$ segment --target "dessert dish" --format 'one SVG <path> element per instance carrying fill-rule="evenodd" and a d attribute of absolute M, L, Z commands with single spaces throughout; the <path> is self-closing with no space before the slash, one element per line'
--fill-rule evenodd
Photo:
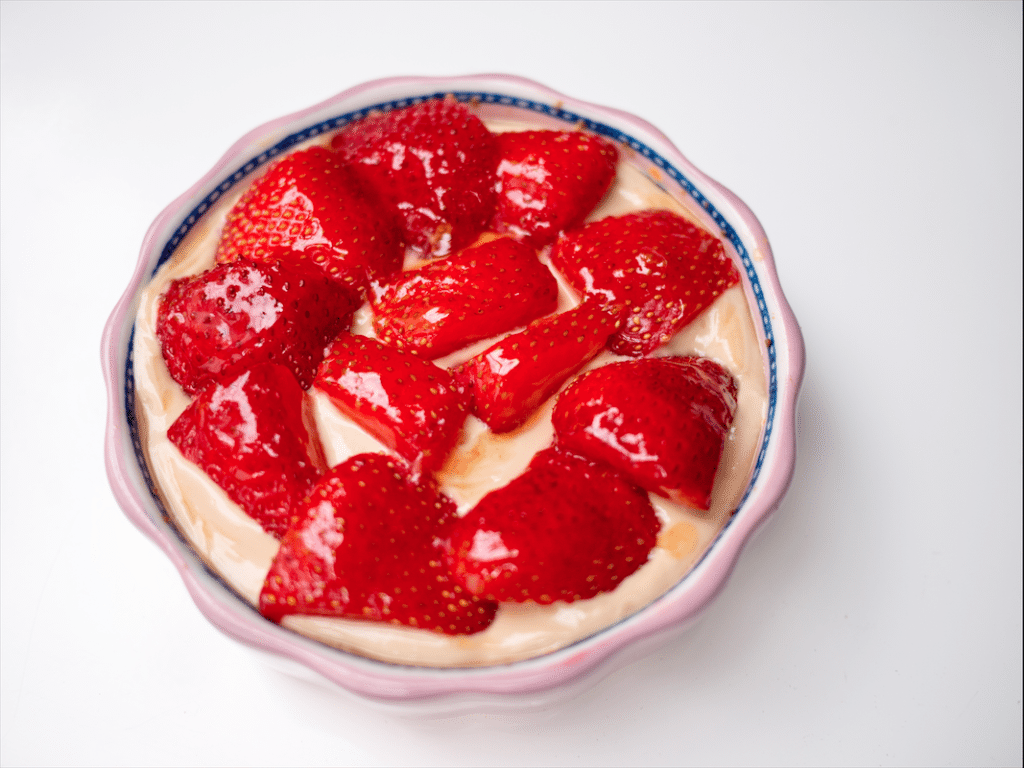
<path fill-rule="evenodd" d="M 545 669 L 590 644 L 610 648 L 653 613 L 710 558 L 751 496 L 765 461 L 776 401 L 773 338 L 745 242 L 696 189 L 680 195 L 680 173 L 635 138 L 563 109 L 452 88 L 389 101 L 360 100 L 363 105 L 293 133 L 208 192 L 163 247 L 159 267 L 137 295 L 130 370 L 137 459 L 161 518 L 218 584 L 216 601 L 247 627 L 261 610 L 259 635 L 324 660 L 309 666 L 345 668 L 348 688 L 382 696 L 371 680 L 401 678 L 420 693 L 450 690 L 448 679 L 495 691 L 485 680 L 510 680 L 528 659 Z M 381 181 L 380 167 L 399 165 L 379 136 L 393 131 L 407 142 L 430 111 L 461 121 L 467 112 L 486 128 L 467 139 L 495 168 L 491 183 L 480 184 L 480 167 L 432 166 L 441 175 L 468 174 L 462 197 L 423 196 L 423 178 Z M 382 589 L 366 553 L 430 574 L 439 591 L 425 603 L 397 598 L 402 589 Z M 201 429 L 233 422 L 234 436 L 245 435 L 227 451 L 245 459 L 233 473 L 267 479 L 267 493 L 254 503 L 222 477 L 225 460 Z M 229 327 L 245 352 L 201 346 L 196 329 L 166 331 L 183 316 Z M 522 168 L 557 149 L 548 169 L 579 184 L 566 194 L 583 205 L 564 205 Z M 195 296 L 243 297 L 259 332 L 245 335 Z M 398 211 L 394 216 L 319 217 L 324 197 Z M 262 303 L 272 288 L 277 305 L 331 307 L 311 320 L 273 322 Z M 680 442 L 663 421 L 683 424 L 695 401 L 716 428 Z M 337 174 L 342 192 L 294 186 L 314 168 Z M 245 404 L 257 402 L 283 426 L 265 427 L 261 412 L 237 429 Z M 696 274 L 678 275 L 678 247 L 700 254 Z M 267 442 L 285 449 L 286 472 L 267 470 Z M 411 526 L 426 533 L 406 546 L 380 546 Z M 610 238 L 628 242 L 612 259 L 594 256 Z M 636 388 L 657 407 L 629 414 Z M 603 417 L 590 412 L 593 391 L 608 395 Z M 635 450 L 638 423 L 657 460 Z M 398 670 L 435 667 L 443 678 L 421 678 Z M 386 506 L 401 523 L 391 529 L 373 512 Z M 522 522 L 531 507 L 544 522 L 540 533 Z M 361 502 L 371 478 L 391 478 Z M 438 285 L 459 286 L 438 305 Z M 395 371 L 414 371 L 412 393 Z M 572 535 L 575 545 L 567 555 L 557 542 Z M 448 609 L 443 622 L 423 604 Z"/>
<path fill-rule="evenodd" d="M 322 144 L 297 148 L 252 183 L 199 243 L 182 278 L 173 258 L 146 289 L 137 319 L 136 386 L 148 426 L 146 444 L 161 493 L 177 524 L 215 569 L 271 618 L 342 649 L 395 662 L 428 665 L 507 663 L 554 650 L 601 628 L 590 601 L 604 594 L 603 621 L 620 619 L 656 598 L 670 585 L 641 572 L 665 569 L 679 579 L 724 522 L 751 471 L 767 401 L 759 356 L 745 359 L 758 344 L 748 312 L 736 310 L 738 297 L 715 300 L 739 281 L 719 239 L 690 220 L 649 181 L 634 175 L 614 144 L 581 130 L 539 131 L 529 124 L 492 123 L 493 135 L 465 104 L 444 98 L 359 120 Z M 225 565 L 216 518 L 247 524 L 230 506 L 212 516 L 181 480 L 206 485 L 196 466 L 213 481 L 203 498 L 223 492 L 268 534 L 284 540 L 272 563 L 252 557 L 246 577 Z M 428 539 L 414 546 L 400 526 L 352 545 L 353 533 L 411 493 L 452 508 L 437 522 L 415 517 Z M 448 173 L 465 200 L 430 194 L 428 180 L 417 172 L 392 183 L 396 148 L 448 157 L 461 152 L 473 161 Z M 681 357 L 672 339 L 705 311 L 717 324 L 703 348 L 734 368 L 735 375 L 709 358 Z M 709 417 L 700 383 L 683 374 L 713 365 L 730 402 Z M 376 582 L 367 576 L 381 555 L 427 572 L 427 579 L 381 573 Z M 246 402 L 236 397 L 256 379 L 273 379 L 289 406 L 266 405 L 268 385 Z M 332 436 L 355 430 L 381 445 L 352 457 Z M 303 431 L 299 383 L 318 401 L 319 424 Z M 634 196 L 644 208 L 612 216 L 599 204 L 611 189 L 610 202 Z M 163 405 L 178 394 L 160 364 L 193 399 L 181 414 Z M 713 514 L 712 486 L 727 438 L 730 452 Z M 366 496 L 372 469 L 390 478 L 387 493 Z M 439 197 L 450 207 L 396 221 Z M 221 324 L 244 329 L 211 334 L 226 350 L 213 350 L 204 335 Z M 502 481 L 481 482 L 477 466 L 495 464 Z M 479 341 L 490 345 L 463 364 L 451 364 Z M 595 425 L 625 412 L 631 420 L 611 439 L 615 423 Z M 741 377 L 744 400 L 736 430 L 737 390 L 734 375 Z M 430 536 L 449 541 L 450 553 L 427 547 Z M 398 243 L 409 243 L 402 272 L 395 257 Z M 353 303 L 368 295 L 361 317 L 353 326 Z M 614 396 L 598 405 L 587 384 L 598 381 L 597 392 Z M 640 435 L 646 457 L 622 445 Z M 404 602 L 410 590 L 418 592 L 419 609 Z M 661 495 L 659 518 L 646 491 Z M 726 343 L 737 345 L 736 360 L 721 353 Z M 314 355 L 340 334 L 322 362 Z M 718 435 L 706 437 L 705 420 L 717 423 Z M 624 597 L 614 592 L 638 570 Z M 239 414 L 234 431 L 223 402 Z M 502 206 L 483 198 L 497 187 Z M 291 332 L 285 339 L 271 337 L 278 325 Z M 573 624 L 564 617 L 571 611 L 587 617 Z M 428 636 L 426 626 L 458 637 Z M 553 414 L 555 392 L 569 385 Z M 288 411 L 287 429 L 271 426 Z M 268 356 L 286 366 L 256 365 Z M 193 373 L 180 361 L 198 357 Z M 703 486 L 688 474 L 698 466 Z M 257 585 L 253 572 L 271 575 Z M 274 317 L 265 303 L 284 308 Z M 589 363 L 587 376 L 571 377 Z"/>

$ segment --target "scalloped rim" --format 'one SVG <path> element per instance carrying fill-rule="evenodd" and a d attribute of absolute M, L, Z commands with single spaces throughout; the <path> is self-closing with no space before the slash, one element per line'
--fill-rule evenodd
<path fill-rule="evenodd" d="M 159 546 L 173 562 L 200 611 L 222 632 L 243 643 L 303 666 L 365 700 L 384 705 L 400 703 L 402 712 L 435 716 L 547 706 L 580 693 L 610 672 L 644 655 L 690 625 L 724 585 L 744 546 L 778 506 L 788 487 L 794 469 L 796 404 L 804 368 L 804 346 L 799 326 L 781 290 L 767 236 L 753 213 L 737 196 L 694 167 L 659 129 L 630 113 L 574 99 L 538 83 L 512 75 L 486 74 L 455 77 L 397 77 L 365 82 L 307 109 L 268 122 L 239 138 L 206 175 L 162 211 L 147 231 L 133 277 L 105 326 L 101 346 L 108 410 L 105 440 L 105 463 L 113 492 L 128 518 Z M 771 334 L 765 368 L 775 365 L 775 406 L 768 419 L 769 432 L 759 471 L 739 509 L 694 569 L 674 588 L 637 613 L 592 636 L 551 654 L 510 664 L 473 668 L 439 669 L 396 665 L 356 656 L 318 643 L 264 620 L 210 572 L 160 512 L 136 459 L 125 404 L 125 372 L 140 292 L 190 215 L 197 218 L 196 205 L 220 187 L 231 186 L 260 166 L 251 159 L 275 155 L 264 151 L 305 128 L 375 104 L 449 91 L 508 95 L 513 103 L 517 98 L 589 118 L 639 139 L 674 167 L 728 224 L 740 245 L 757 257 L 744 263 L 758 290 L 743 280 L 752 307 L 760 306 L 768 322 L 757 327 L 764 342 L 766 326 Z"/>

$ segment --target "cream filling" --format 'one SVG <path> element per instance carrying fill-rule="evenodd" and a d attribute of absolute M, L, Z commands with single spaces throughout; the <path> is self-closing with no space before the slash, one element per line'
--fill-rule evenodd
<path fill-rule="evenodd" d="M 750 477 L 767 412 L 767 388 L 759 342 L 744 291 L 741 284 L 730 289 L 690 325 L 656 351 L 655 355 L 701 355 L 718 361 L 736 377 L 739 391 L 736 418 L 728 436 L 709 511 L 704 513 L 650 494 L 663 527 L 648 562 L 613 591 L 588 600 L 544 606 L 533 604 L 502 604 L 495 620 L 485 631 L 470 636 L 448 636 L 422 630 L 358 620 L 303 616 L 285 617 L 284 626 L 334 647 L 390 662 L 428 666 L 474 666 L 506 663 L 550 652 L 593 634 L 644 607 L 680 581 L 698 561 L 741 500 Z M 159 298 L 172 280 L 211 268 L 226 213 L 242 193 L 240 188 L 220 201 L 194 229 L 143 292 L 137 318 L 134 357 L 140 427 L 150 466 L 174 522 L 204 560 L 247 601 L 256 605 L 263 581 L 278 548 L 278 542 L 249 517 L 201 470 L 183 457 L 165 434 L 190 401 L 166 370 L 155 331 Z M 460 443 L 438 476 L 443 491 L 455 500 L 462 515 L 490 490 L 501 487 L 524 470 L 535 453 L 549 445 L 553 436 L 550 416 L 555 397 L 550 399 L 517 431 L 494 436 L 480 420 L 469 416 Z M 646 208 L 670 209 L 708 228 L 699 208 L 679 202 L 657 186 L 624 152 L 614 185 L 589 220 Z M 311 389 L 318 430 L 331 467 L 354 454 L 367 451 L 388 452 L 382 445 L 339 413 L 325 396 Z M 490 338 L 436 362 L 450 366 L 483 350 L 496 340 Z M 559 311 L 575 306 L 579 301 L 556 273 L 560 286 Z M 355 332 L 371 333 L 369 308 L 365 305 L 356 315 Z M 587 365 L 588 370 L 622 358 L 605 351 Z M 493 131 L 528 127 L 487 121 Z"/>

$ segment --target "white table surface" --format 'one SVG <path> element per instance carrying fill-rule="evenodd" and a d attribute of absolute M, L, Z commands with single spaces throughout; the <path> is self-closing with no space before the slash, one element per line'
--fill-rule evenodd
<path fill-rule="evenodd" d="M 4 2 L 0 7 L 2 254 L 2 723 L 2 765 L 158 765 L 1021 764 L 1022 590 L 1021 3 L 809 4 L 127 4 Z M 664 130 L 693 162 L 746 200 L 769 233 L 786 293 L 802 325 L 808 349 L 795 482 L 770 526 L 749 546 L 726 588 L 696 627 L 653 656 L 615 673 L 573 702 L 536 714 L 408 722 L 277 672 L 211 627 L 194 607 L 168 560 L 124 518 L 107 485 L 101 454 L 105 402 L 98 355 L 101 327 L 131 275 L 149 221 L 249 129 L 369 79 L 398 74 L 520 73 L 575 96 L 639 114 Z"/>

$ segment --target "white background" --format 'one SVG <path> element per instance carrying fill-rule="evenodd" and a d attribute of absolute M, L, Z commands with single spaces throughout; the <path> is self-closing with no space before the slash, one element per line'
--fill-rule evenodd
<path fill-rule="evenodd" d="M 1022 4 L 499 4 L 115 4 L 3 2 L 2 11 L 2 229 L 2 754 L 3 765 L 792 764 L 1021 764 Z M 133 270 L 149 222 L 247 130 L 368 79 L 401 74 L 503 72 L 528 76 L 574 96 L 633 112 L 656 124 L 701 168 L 735 191 L 758 214 L 772 242 L 782 282 L 806 336 L 808 364 L 801 404 L 796 480 L 771 525 L 749 546 L 727 587 L 696 627 L 656 654 L 616 673 L 573 702 L 535 714 L 411 722 L 280 674 L 211 627 L 193 606 L 170 563 L 123 517 L 108 488 L 101 459 L 104 399 L 99 360 L 100 330 Z"/>

